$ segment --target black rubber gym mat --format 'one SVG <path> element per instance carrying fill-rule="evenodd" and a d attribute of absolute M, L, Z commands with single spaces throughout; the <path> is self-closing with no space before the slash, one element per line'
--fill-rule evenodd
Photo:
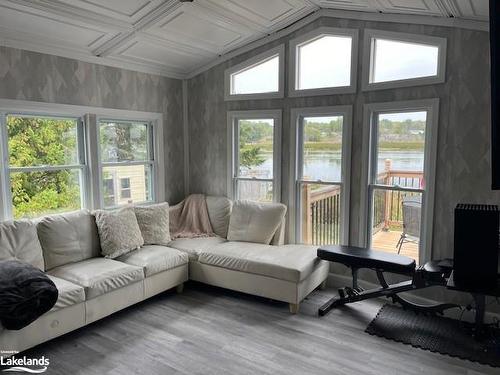
<path fill-rule="evenodd" d="M 380 310 L 377 315 L 364 331 L 370 334 L 399 342 L 422 349 L 496 367 L 500 367 L 500 330 L 488 328 L 485 332 L 481 340 L 477 340 L 472 336 L 473 328 L 472 324 L 444 317 L 420 314 L 392 305 L 386 304 Z"/>

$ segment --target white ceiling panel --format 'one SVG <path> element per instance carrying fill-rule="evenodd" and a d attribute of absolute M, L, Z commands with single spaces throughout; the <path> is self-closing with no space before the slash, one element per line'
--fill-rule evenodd
<path fill-rule="evenodd" d="M 17 32 L 29 35 L 31 33 L 36 40 L 43 40 L 75 45 L 85 49 L 88 49 L 97 42 L 104 39 L 107 34 L 106 30 L 96 28 L 92 26 L 80 25 L 60 19 L 49 14 L 27 12 L 23 12 L 17 9 L 7 8 L 3 8 L 0 12 L 0 27 L 9 30 L 10 33 Z M 70 42 L 68 37 L 71 35 Z"/>
<path fill-rule="evenodd" d="M 416 14 L 422 15 L 439 16 L 443 15 L 443 9 L 445 8 L 440 8 L 440 3 L 435 0 L 378 0 L 378 1 L 382 7 L 382 12 L 393 13 Z"/>
<path fill-rule="evenodd" d="M 263 20 L 266 23 L 272 22 L 284 17 L 294 12 L 297 6 L 304 6 L 303 2 L 301 4 L 296 1 L 278 0 L 271 1 L 267 0 L 256 0 L 252 1 L 238 0 L 226 0 L 222 1 L 217 1 L 218 5 L 237 13 L 245 12 L 250 18 Z"/>
<path fill-rule="evenodd" d="M 183 52 L 178 50 L 175 50 L 168 45 L 164 45 L 148 40 L 144 40 L 135 40 L 120 51 L 116 56 L 120 58 L 128 59 L 132 62 L 144 62 L 148 64 L 163 66 L 170 70 L 177 70 L 183 73 L 187 73 L 199 67 L 205 60 L 207 56 Z M 210 57 L 215 58 L 215 54 Z"/>
<path fill-rule="evenodd" d="M 72 6 L 118 19 L 123 21 L 134 22 L 145 16 L 163 2 L 162 0 L 58 0 L 61 2 Z"/>
<path fill-rule="evenodd" d="M 205 0 L 202 5 L 207 8 L 213 9 L 222 14 L 226 14 L 235 19 L 239 19 L 244 23 L 264 32 L 268 32 L 274 29 L 278 26 L 284 23 L 290 23 L 310 12 L 316 9 L 312 2 L 305 0 L 254 0 L 250 1 L 246 0 Z"/>
<path fill-rule="evenodd" d="M 232 47 L 251 35 L 251 31 L 219 15 L 209 14 L 200 11 L 195 7 L 190 4 L 186 4 L 166 16 L 147 29 L 144 33 L 154 35 L 160 38 L 171 41 L 177 41 L 178 43 L 203 49 L 220 53 L 227 49 Z"/>
<path fill-rule="evenodd" d="M 0 0 L 0 45 L 4 45 L 78 59 L 180 78 L 184 78 L 211 65 L 220 56 L 229 56 L 232 51 L 251 42 L 273 34 L 315 11 L 314 19 L 328 11 L 317 11 L 323 8 L 367 12 L 408 14 L 428 16 L 430 24 L 436 24 L 436 17 L 455 17 L 447 23 L 453 27 L 457 20 L 466 20 L 467 26 L 472 22 L 481 29 L 487 28 L 488 12 L 488 0 L 196 0 L 186 3 L 173 0 Z M 347 17 L 356 18 L 357 12 Z M 327 16 L 335 16 L 335 12 L 330 12 Z"/>
<path fill-rule="evenodd" d="M 459 13 L 454 15 L 461 17 L 471 19 L 487 20 L 489 16 L 489 9 L 488 0 L 454 0 L 457 9 Z"/>
<path fill-rule="evenodd" d="M 379 11 L 381 7 L 377 4 L 376 0 L 313 0 L 314 3 L 321 7 L 328 8 L 348 10 L 375 12 Z"/>

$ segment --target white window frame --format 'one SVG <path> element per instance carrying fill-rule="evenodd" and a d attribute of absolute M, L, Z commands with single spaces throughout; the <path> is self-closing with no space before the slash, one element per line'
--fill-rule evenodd
<path fill-rule="evenodd" d="M 157 202 L 163 202 L 165 198 L 165 179 L 164 156 L 163 127 L 163 114 L 159 113 L 112 109 L 97 107 L 83 106 L 5 99 L 0 99 L 0 159 L 2 163 L 0 170 L 0 221 L 13 219 L 10 195 L 10 177 L 6 170 L 8 166 L 8 141 L 5 114 L 26 114 L 46 117 L 83 118 L 83 144 L 86 163 L 82 174 L 85 178 L 82 199 L 84 203 L 82 208 L 92 209 L 102 208 L 101 202 L 102 192 L 98 161 L 98 142 L 97 121 L 98 117 L 125 119 L 131 121 L 148 121 L 153 125 L 156 172 L 154 176 L 155 196 Z"/>
<path fill-rule="evenodd" d="M 349 94 L 356 93 L 357 85 L 358 55 L 359 31 L 357 29 L 337 28 L 323 26 L 296 38 L 291 40 L 289 45 L 290 49 L 289 54 L 288 95 L 292 97 L 315 96 L 320 95 L 343 94 Z M 331 87 L 307 89 L 297 89 L 296 85 L 298 74 L 297 64 L 298 58 L 298 49 L 301 45 L 306 44 L 320 38 L 326 35 L 346 37 L 352 37 L 351 64 L 350 86 Z"/>
<path fill-rule="evenodd" d="M 444 83 L 446 78 L 446 60 L 447 38 L 436 37 L 418 34 L 412 34 L 370 29 L 365 29 L 364 33 L 363 56 L 362 67 L 363 71 L 362 84 L 362 90 L 365 91 L 387 89 L 434 84 Z M 383 39 L 398 42 L 405 42 L 438 47 L 438 60 L 437 75 L 424 77 L 411 78 L 382 82 L 372 82 L 375 55 L 374 50 L 375 46 L 374 39 Z"/>
<path fill-rule="evenodd" d="M 304 182 L 314 183 L 315 181 L 302 180 L 302 157 L 301 146 L 303 139 L 303 117 L 309 117 L 332 116 L 343 116 L 342 143 L 342 168 L 341 183 L 317 181 L 328 184 L 341 186 L 342 190 L 341 211 L 341 223 L 340 227 L 341 239 L 341 244 L 345 245 L 349 244 L 349 226 L 351 171 L 352 127 L 352 105 L 344 106 L 313 107 L 299 108 L 292 108 L 290 117 L 291 123 L 290 158 L 289 189 L 290 187 L 289 204 L 289 217 L 288 230 L 290 243 L 300 243 L 302 240 L 300 226 L 301 209 L 300 204 L 300 191 L 299 186 Z"/>
<path fill-rule="evenodd" d="M 224 78 L 225 94 L 225 100 L 227 101 L 240 100 L 261 99 L 284 98 L 284 61 L 285 49 L 284 44 L 280 45 L 262 53 L 232 67 L 225 70 Z M 255 66 L 257 66 L 275 57 L 278 56 L 279 60 L 278 83 L 278 91 L 246 94 L 231 94 L 232 75 L 250 69 Z"/>
<path fill-rule="evenodd" d="M 432 258 L 433 223 L 434 215 L 435 183 L 437 152 L 437 145 L 439 121 L 439 98 L 408 101 L 364 104 L 363 154 L 362 164 L 363 178 L 360 221 L 359 245 L 371 247 L 372 209 L 372 193 L 374 189 L 386 190 L 413 191 L 422 193 L 421 238 L 419 242 L 419 262 L 423 264 Z M 424 158 L 424 175 L 425 189 L 409 188 L 393 188 L 373 183 L 377 164 L 377 155 L 374 151 L 377 146 L 377 133 L 378 125 L 374 120 L 376 115 L 383 113 L 416 112 L 414 111 L 427 111 Z"/>
<path fill-rule="evenodd" d="M 112 167 L 123 166 L 123 167 L 140 165 L 149 166 L 151 170 L 151 177 L 152 179 L 149 194 L 152 200 L 136 203 L 146 205 L 159 201 L 156 197 L 160 187 L 155 183 L 158 173 L 158 166 L 156 153 L 157 149 L 155 145 L 160 142 L 156 139 L 154 122 L 146 120 L 123 118 L 118 118 L 98 117 L 96 122 L 97 130 L 98 162 L 99 178 L 100 184 L 99 186 L 100 206 L 109 209 L 115 208 L 124 205 L 105 206 L 104 204 L 103 183 L 103 167 Z M 147 145 L 148 143 L 148 159 L 144 161 L 132 161 L 110 162 L 102 162 L 101 153 L 99 142 L 99 130 L 102 122 L 131 123 L 139 123 L 147 125 L 148 137 Z M 121 187 L 118 182 L 118 195 L 121 200 Z"/>
<path fill-rule="evenodd" d="M 281 202 L 281 145 L 282 123 L 282 109 L 273 109 L 271 110 L 257 110 L 235 111 L 229 111 L 227 115 L 227 127 L 228 153 L 227 158 L 228 162 L 227 169 L 227 195 L 232 199 L 238 199 L 237 186 L 237 181 L 260 181 L 273 183 L 273 202 Z M 238 170 L 239 134 L 237 130 L 239 120 L 256 119 L 268 119 L 270 118 L 274 119 L 273 138 L 273 179 L 265 179 L 238 177 Z"/>
<path fill-rule="evenodd" d="M 79 171 L 80 201 L 80 208 L 87 208 L 88 194 L 87 188 L 89 179 L 89 171 L 86 158 L 85 145 L 85 125 L 82 116 L 73 116 L 63 115 L 55 111 L 50 114 L 27 111 L 12 110 L 8 111 L 0 111 L 0 128 L 2 171 L 1 170 L 2 178 L 1 186 L 2 198 L 5 203 L 2 208 L 4 218 L 13 218 L 12 201 L 12 193 L 10 187 L 10 174 L 18 172 L 23 173 L 38 172 L 65 171 Z M 23 167 L 9 166 L 7 117 L 11 115 L 26 118 L 44 118 L 51 119 L 72 120 L 76 121 L 77 129 L 77 143 L 78 161 L 76 164 L 54 165 L 46 165 Z"/>

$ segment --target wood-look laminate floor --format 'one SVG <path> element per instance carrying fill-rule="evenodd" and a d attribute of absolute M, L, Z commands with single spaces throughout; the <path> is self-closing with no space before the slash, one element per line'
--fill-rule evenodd
<path fill-rule="evenodd" d="M 332 289 L 314 292 L 302 305 L 299 314 L 291 315 L 286 304 L 189 282 L 182 294 L 166 292 L 81 329 L 41 345 L 27 352 L 29 356 L 45 355 L 52 362 L 46 374 L 82 375 L 173 374 L 271 374 L 275 375 L 284 374 L 423 374 L 427 375 L 446 374 L 499 374 L 500 370 L 421 350 L 366 334 L 364 330 L 383 303 L 382 301 L 365 301 L 332 312 L 325 317 L 319 318 L 316 314 L 318 307 L 336 292 Z"/>

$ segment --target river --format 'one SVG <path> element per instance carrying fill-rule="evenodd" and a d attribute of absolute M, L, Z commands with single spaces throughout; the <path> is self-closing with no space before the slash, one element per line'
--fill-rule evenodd
<path fill-rule="evenodd" d="M 313 180 L 321 179 L 325 181 L 340 181 L 341 169 L 341 152 L 326 152 L 321 152 L 310 153 L 305 156 L 304 177 Z M 383 171 L 386 159 L 392 160 L 392 170 L 423 171 L 424 157 L 423 152 L 415 151 L 380 151 L 378 159 L 378 171 Z M 260 171 L 264 174 L 272 169 L 272 154 L 263 155 L 266 159 L 264 163 L 258 167 L 252 169 L 255 171 Z"/>

